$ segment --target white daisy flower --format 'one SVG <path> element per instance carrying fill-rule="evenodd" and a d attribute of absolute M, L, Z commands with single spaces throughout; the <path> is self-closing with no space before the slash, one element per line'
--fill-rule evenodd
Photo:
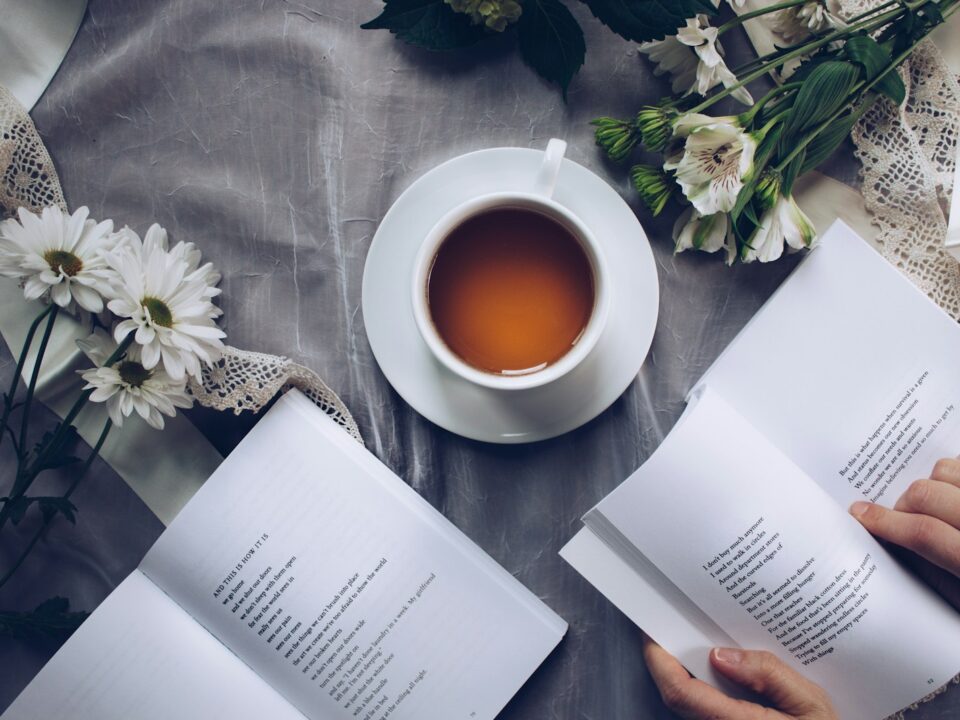
<path fill-rule="evenodd" d="M 121 359 L 108 366 L 103 365 L 118 347 L 102 329 L 77 344 L 98 367 L 81 372 L 81 377 L 86 381 L 85 390 L 93 390 L 89 400 L 96 402 L 105 402 L 109 417 L 116 426 L 122 426 L 124 418 L 130 416 L 134 411 L 151 426 L 159 430 L 164 428 L 164 415 L 175 417 L 176 408 L 190 408 L 193 400 L 186 391 L 186 378 L 174 381 L 161 366 L 149 370 L 142 364 L 140 348 L 135 344 L 131 345 Z"/>
<path fill-rule="evenodd" d="M 743 129 L 735 117 L 714 117 L 693 114 L 680 117 L 674 125 L 674 138 L 684 140 L 682 150 L 665 162 L 664 169 L 676 171 L 676 179 L 686 197 L 701 215 L 706 216 L 721 212 L 729 212 L 735 205 L 737 197 L 752 172 L 757 143 L 754 137 Z"/>
<path fill-rule="evenodd" d="M 113 224 L 110 220 L 99 223 L 88 219 L 89 209 L 83 206 L 70 215 L 65 215 L 59 207 L 51 206 L 43 209 L 40 217 L 20 207 L 17 219 L 10 219 L 0 223 L 0 275 L 19 279 L 23 285 L 25 298 L 31 300 L 38 299 L 49 292 L 50 299 L 58 306 L 68 308 L 75 301 L 82 309 L 95 313 L 103 311 L 103 298 L 109 291 L 107 267 L 102 257 L 102 252 L 113 248 L 118 240 L 112 235 Z"/>
<path fill-rule="evenodd" d="M 200 379 L 201 361 L 210 364 L 220 359 L 225 335 L 214 322 L 223 313 L 210 301 L 221 291 L 213 285 L 221 278 L 210 265 L 199 266 L 200 255 L 190 243 L 179 243 L 168 251 L 166 230 L 155 224 L 150 227 L 142 241 L 138 235 L 128 228 L 121 230 L 125 242 L 114 251 L 104 255 L 106 262 L 116 273 L 108 309 L 123 320 L 115 328 L 115 338 L 119 342 L 131 332 L 135 333 L 135 341 L 141 348 L 143 366 L 149 371 L 162 361 L 166 373 L 175 380 L 183 378 L 185 373 Z"/>
<path fill-rule="evenodd" d="M 691 248 L 709 253 L 714 253 L 722 248 L 726 249 L 726 263 L 731 266 L 736 257 L 736 244 L 730 224 L 729 217 L 726 213 L 718 213 L 704 217 L 695 208 L 691 207 L 680 215 L 673 228 L 673 237 L 675 244 L 675 253 L 680 253 Z"/>
<path fill-rule="evenodd" d="M 782 255 L 785 243 L 794 250 L 813 247 L 818 239 L 814 225 L 802 211 L 791 196 L 780 195 L 773 206 L 764 212 L 760 219 L 760 224 L 754 231 L 744 248 L 742 258 L 745 263 L 758 260 L 762 263 L 774 261 Z"/>
<path fill-rule="evenodd" d="M 695 74 L 697 82 L 689 88 L 688 94 L 694 92 L 705 95 L 713 88 L 721 84 L 727 88 L 735 86 L 739 81 L 736 76 L 727 66 L 723 58 L 723 49 L 718 39 L 718 29 L 709 25 L 708 19 L 701 14 L 688 19 L 686 25 L 677 31 L 676 40 L 680 43 L 691 48 L 696 55 L 697 63 Z M 732 97 L 747 105 L 752 105 L 754 100 L 744 86 L 730 93 Z"/>

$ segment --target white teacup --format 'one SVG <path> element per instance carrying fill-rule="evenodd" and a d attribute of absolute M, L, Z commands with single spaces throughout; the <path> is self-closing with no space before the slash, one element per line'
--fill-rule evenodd
<path fill-rule="evenodd" d="M 532 192 L 499 192 L 482 195 L 457 206 L 441 218 L 426 236 L 415 259 L 411 286 L 413 311 L 417 326 L 426 344 L 437 359 L 452 372 L 477 385 L 500 390 L 522 390 L 546 385 L 568 374 L 588 356 L 602 334 L 609 311 L 610 295 L 610 280 L 602 250 L 591 232 L 577 216 L 551 198 L 566 148 L 565 141 L 551 138 L 545 151 L 543 163 L 532 183 Z M 535 211 L 559 223 L 576 238 L 589 261 L 592 271 L 595 296 L 591 315 L 578 339 L 561 358 L 541 369 L 515 374 L 485 372 L 467 363 L 451 350 L 439 334 L 432 319 L 428 299 L 428 285 L 430 273 L 439 248 L 453 230 L 470 218 L 487 211 L 501 208 L 515 208 Z"/>

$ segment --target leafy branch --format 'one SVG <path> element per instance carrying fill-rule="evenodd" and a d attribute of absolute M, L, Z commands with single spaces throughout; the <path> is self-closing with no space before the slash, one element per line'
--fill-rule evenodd
<path fill-rule="evenodd" d="M 515 36 L 523 60 L 544 79 L 559 86 L 565 99 L 570 83 L 585 61 L 586 45 L 582 28 L 563 0 L 518 0 L 522 12 L 517 21 L 499 32 L 476 22 L 466 13 L 456 11 L 449 0 L 384 0 L 383 13 L 361 26 L 365 29 L 386 29 L 405 42 L 432 51 L 451 51 L 469 47 L 504 32 Z M 614 32 L 628 40 L 639 42 L 663 38 L 684 24 L 685 20 L 699 13 L 714 14 L 716 10 L 710 0 L 581 0 L 596 18 Z"/>

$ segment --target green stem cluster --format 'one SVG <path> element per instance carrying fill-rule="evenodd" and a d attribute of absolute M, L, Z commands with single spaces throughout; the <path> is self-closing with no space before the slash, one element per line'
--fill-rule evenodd
<path fill-rule="evenodd" d="M 740 88 L 795 59 L 809 55 L 830 43 L 843 40 L 856 34 L 870 34 L 901 19 L 906 15 L 928 4 L 929 0 L 891 0 L 850 18 L 846 26 L 812 38 L 806 42 L 778 50 L 758 58 L 733 70 L 740 80 L 737 84 L 716 92 L 689 112 L 701 112 Z M 790 0 L 742 14 L 720 27 L 719 34 L 742 24 L 750 19 L 799 5 L 809 0 Z M 943 0 L 938 6 L 944 18 L 949 18 L 960 6 L 956 0 Z"/>
<path fill-rule="evenodd" d="M 112 422 L 108 417 L 95 445 L 69 487 L 62 497 L 65 502 L 69 499 L 87 473 L 94 460 L 99 454 L 112 427 Z M 49 514 L 43 517 L 40 526 L 24 549 L 8 570 L 0 578 L 0 589 L 5 585 L 21 566 L 42 536 L 55 515 Z"/>
<path fill-rule="evenodd" d="M 13 516 L 15 507 L 24 502 L 30 502 L 38 498 L 27 498 L 26 494 L 39 475 L 62 455 L 75 432 L 73 424 L 91 396 L 92 390 L 83 391 L 54 431 L 42 440 L 33 451 L 28 449 L 31 413 L 43 361 L 60 308 L 54 304 L 45 308 L 31 324 L 21 350 L 9 390 L 4 396 L 0 432 L 7 433 L 13 444 L 17 459 L 17 469 L 8 496 L 2 499 L 0 510 L 0 530 Z M 16 391 L 37 333 L 45 319 L 46 324 L 38 347 L 22 403 L 15 403 Z M 93 452 L 82 466 L 63 499 L 68 499 L 89 468 L 105 440 L 110 427 L 108 422 Z M 28 545 L 23 555 L 0 580 L 0 587 L 13 574 L 36 543 L 52 516 L 47 515 L 37 535 Z M 112 365 L 122 358 L 133 341 L 134 333 L 130 333 L 106 361 L 105 365 Z M 10 425 L 11 414 L 16 407 L 22 407 L 18 435 Z"/>

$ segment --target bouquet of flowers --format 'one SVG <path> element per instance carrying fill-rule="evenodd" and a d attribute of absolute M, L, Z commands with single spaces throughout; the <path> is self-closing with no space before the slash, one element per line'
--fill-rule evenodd
<path fill-rule="evenodd" d="M 115 233 L 112 221 L 94 222 L 84 206 L 69 216 L 53 205 L 37 215 L 20 208 L 19 217 L 0 222 L 0 274 L 20 280 L 26 300 L 43 300 L 44 306 L 31 325 L 0 411 L 0 441 L 11 440 L 17 468 L 6 495 L 0 499 L 0 531 L 9 523 L 17 525 L 30 513 L 38 512 L 39 527 L 18 558 L 0 574 L 0 588 L 14 575 L 54 517 L 61 515 L 74 523 L 76 508 L 69 500 L 113 429 L 135 413 L 154 428 L 163 429 L 164 418 L 192 405 L 187 382 L 200 379 L 201 366 L 219 360 L 225 335 L 216 325 L 221 311 L 212 301 L 218 294 L 219 273 L 209 264 L 201 264 L 201 252 L 191 243 L 180 242 L 169 248 L 166 231 L 155 223 L 142 238 L 126 226 Z M 30 422 L 41 365 L 57 319 L 62 312 L 78 312 L 89 318 L 91 335 L 78 343 L 93 365 L 78 378 L 77 398 L 64 420 L 38 438 Z M 38 628 L 67 630 L 83 616 L 68 612 L 65 600 L 56 597 L 32 614 L 0 613 L 0 631 L 10 634 L 38 632 Z M 78 434 L 73 424 L 87 403 L 106 403 L 107 418 L 91 453 L 83 460 L 72 455 Z M 29 495 L 32 484 L 45 470 L 76 465 L 70 486 L 61 496 Z M 19 379 L 24 371 L 30 375 L 22 392 L 18 393 Z M 36 343 L 31 366 L 27 361 Z"/>
<path fill-rule="evenodd" d="M 835 0 L 790 0 L 768 3 L 714 28 L 703 14 L 691 18 L 669 38 L 640 45 L 640 51 L 656 64 L 656 73 L 671 75 L 674 94 L 624 120 L 605 117 L 595 120 L 596 140 L 613 160 L 625 160 L 638 145 L 663 156 L 658 165 L 636 164 L 630 170 L 632 183 L 655 216 L 675 197 L 685 206 L 674 228 L 675 249 L 678 253 L 691 248 L 711 253 L 723 249 L 727 263 L 777 260 L 785 250 L 809 249 L 816 241 L 816 230 L 791 196 L 796 178 L 823 163 L 848 136 L 853 126 L 875 102 L 903 103 L 906 91 L 897 69 L 930 31 L 956 11 L 960 0 L 890 0 L 852 17 L 842 17 Z M 732 70 L 726 65 L 720 37 L 754 17 L 765 23 L 776 39 L 776 50 Z M 712 116 L 707 111 L 727 96 L 747 106 L 740 115 Z M 747 89 L 750 83 L 772 73 L 779 82 L 756 102 Z M 744 0 L 727 0 L 741 6 Z"/>

